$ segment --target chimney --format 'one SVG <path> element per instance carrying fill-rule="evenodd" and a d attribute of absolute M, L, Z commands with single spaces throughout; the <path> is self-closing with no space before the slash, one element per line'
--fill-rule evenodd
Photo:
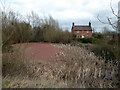
<path fill-rule="evenodd" d="M 91 22 L 89 22 L 89 26 L 91 27 Z"/>
<path fill-rule="evenodd" d="M 72 26 L 71 32 L 73 33 L 74 22 L 73 21 Z"/>
<path fill-rule="evenodd" d="M 72 23 L 73 25 L 74 27 L 74 22 Z"/>

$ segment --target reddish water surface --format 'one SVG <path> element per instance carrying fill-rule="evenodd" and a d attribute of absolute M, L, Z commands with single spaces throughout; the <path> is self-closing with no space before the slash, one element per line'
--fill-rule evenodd
<path fill-rule="evenodd" d="M 45 63 L 54 64 L 56 63 L 54 60 L 56 52 L 57 53 L 61 51 L 57 48 L 55 48 L 51 45 L 47 43 L 24 43 L 22 44 L 14 44 L 13 46 L 17 48 L 20 48 L 20 51 L 21 49 L 25 57 L 29 59 L 31 62 L 31 60 L 38 63 L 39 62 L 47 64 Z"/>

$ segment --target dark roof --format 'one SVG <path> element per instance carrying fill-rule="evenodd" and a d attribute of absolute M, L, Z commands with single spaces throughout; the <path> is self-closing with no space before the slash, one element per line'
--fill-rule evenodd
<path fill-rule="evenodd" d="M 89 26 L 73 26 L 72 29 L 75 30 L 91 30 L 93 29 Z"/>

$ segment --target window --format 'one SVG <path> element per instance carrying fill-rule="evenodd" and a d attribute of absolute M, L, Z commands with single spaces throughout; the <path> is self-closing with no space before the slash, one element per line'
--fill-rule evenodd
<path fill-rule="evenodd" d="M 82 35 L 82 38 L 84 38 L 84 35 Z"/>
<path fill-rule="evenodd" d="M 87 30 L 87 33 L 89 33 L 89 30 Z"/>
<path fill-rule="evenodd" d="M 88 38 L 89 38 L 88 34 L 87 37 Z"/>
<path fill-rule="evenodd" d="M 76 32 L 79 33 L 79 30 Z"/>
<path fill-rule="evenodd" d="M 79 38 L 79 35 L 77 35 L 77 38 Z"/>

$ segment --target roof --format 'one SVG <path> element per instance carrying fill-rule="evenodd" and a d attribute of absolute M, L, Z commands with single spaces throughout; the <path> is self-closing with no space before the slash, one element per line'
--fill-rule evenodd
<path fill-rule="evenodd" d="M 73 26 L 72 29 L 75 30 L 91 30 L 93 29 L 89 26 Z"/>

